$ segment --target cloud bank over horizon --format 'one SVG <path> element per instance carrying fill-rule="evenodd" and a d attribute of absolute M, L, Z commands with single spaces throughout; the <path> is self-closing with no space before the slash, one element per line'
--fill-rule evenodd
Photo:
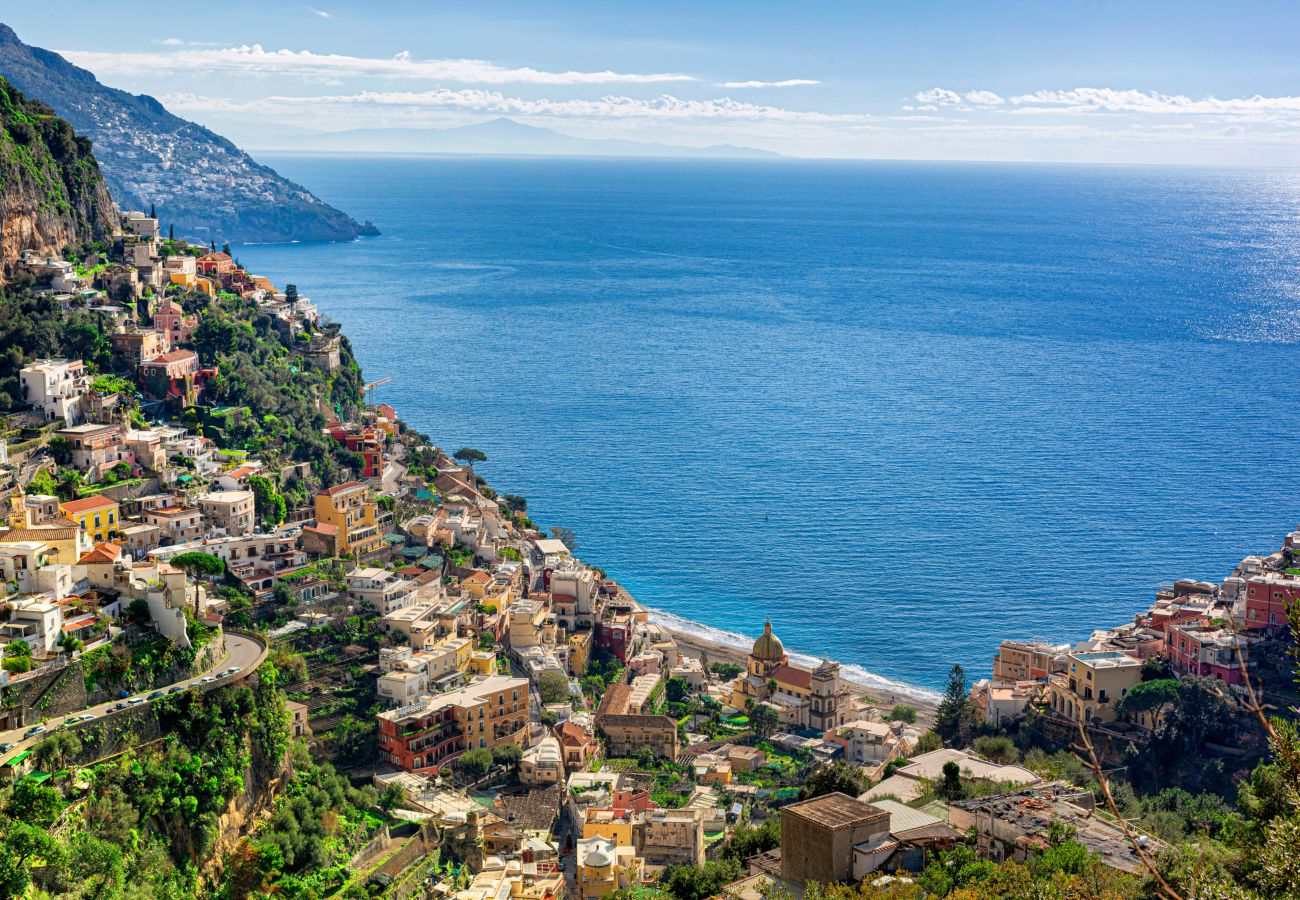
<path fill-rule="evenodd" d="M 560 125 L 574 136 L 620 138 L 701 146 L 724 141 L 799 156 L 1275 163 L 1300 156 L 1300 96 L 1260 92 L 1229 94 L 1160 91 L 1134 87 L 1022 84 L 1016 90 L 927 80 L 896 93 L 860 97 L 832 72 L 719 72 L 716 65 L 543 65 L 517 56 L 504 61 L 480 55 L 421 56 L 405 50 L 387 55 L 200 40 L 168 34 L 139 49 L 61 49 L 59 53 L 113 85 L 157 95 L 170 109 L 238 138 L 286 127 L 317 132 L 372 128 L 440 128 L 506 115 L 529 124 Z M 329 28 L 339 22 L 330 11 L 301 7 Z"/>

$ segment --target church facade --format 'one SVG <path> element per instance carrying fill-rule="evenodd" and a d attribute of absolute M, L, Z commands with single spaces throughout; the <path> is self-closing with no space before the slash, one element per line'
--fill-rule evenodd
<path fill-rule="evenodd" d="M 843 702 L 838 664 L 825 659 L 813 670 L 791 665 L 780 639 L 773 633 L 771 623 L 766 621 L 763 633 L 755 642 L 748 660 L 746 673 L 736 679 L 732 691 L 732 705 L 743 710 L 757 703 L 766 703 L 777 708 L 784 724 L 824 731 L 844 724 L 847 704 Z"/>

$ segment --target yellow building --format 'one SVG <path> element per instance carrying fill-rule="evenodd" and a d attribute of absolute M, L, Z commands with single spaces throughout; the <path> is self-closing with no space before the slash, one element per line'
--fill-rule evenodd
<path fill-rule="evenodd" d="M 576 878 L 579 900 L 595 900 L 621 889 L 630 889 L 640 884 L 645 865 L 631 846 L 617 846 L 601 837 L 576 841 Z"/>
<path fill-rule="evenodd" d="M 598 809 L 587 809 L 583 827 L 582 839 L 603 838 L 616 846 L 633 847 L 632 810 Z"/>
<path fill-rule="evenodd" d="M 376 517 L 377 505 L 369 489 L 363 484 L 353 481 L 321 491 L 315 496 L 315 511 L 318 525 L 329 525 L 337 529 L 336 550 L 338 555 L 353 554 L 359 559 L 380 548 L 382 540 Z"/>
<path fill-rule="evenodd" d="M 1141 682 L 1142 661 L 1117 651 L 1102 651 L 1086 653 L 1068 653 L 1065 673 L 1052 676 L 1049 685 L 1050 704 L 1053 710 L 1064 717 L 1085 723 L 1094 721 L 1111 722 L 1117 718 L 1116 707 L 1127 692 Z"/>
<path fill-rule="evenodd" d="M 120 513 L 119 504 L 113 500 L 98 496 L 64 502 L 58 507 L 64 516 L 76 523 L 87 535 L 95 543 L 107 541 L 117 532 L 120 521 Z"/>

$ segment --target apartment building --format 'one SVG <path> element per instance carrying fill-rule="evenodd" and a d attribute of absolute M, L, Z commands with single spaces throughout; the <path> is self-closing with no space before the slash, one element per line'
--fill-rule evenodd
<path fill-rule="evenodd" d="M 498 675 L 487 677 L 454 691 L 425 697 L 407 706 L 378 713 L 380 752 L 387 761 L 407 771 L 433 773 L 468 749 L 477 748 L 493 749 L 507 743 L 521 745 L 528 724 L 529 710 L 528 681 L 524 679 Z"/>
<path fill-rule="evenodd" d="M 70 426 L 79 424 L 84 420 L 83 399 L 89 388 L 89 374 L 83 361 L 62 359 L 38 359 L 19 370 L 24 399 L 47 421 L 62 419 Z"/>
<path fill-rule="evenodd" d="M 315 511 L 318 525 L 327 525 L 336 529 L 336 555 L 351 554 L 361 559 L 381 548 L 382 538 L 376 519 L 376 503 L 367 487 L 359 482 L 353 481 L 318 492 L 315 498 Z"/>
<path fill-rule="evenodd" d="M 204 536 L 204 528 L 203 515 L 198 508 L 174 505 L 145 510 L 141 514 L 146 523 L 158 527 L 160 534 L 160 543 L 167 545 L 197 541 Z"/>
<path fill-rule="evenodd" d="M 1116 720 L 1116 706 L 1128 691 L 1141 681 L 1142 662 L 1123 653 L 1112 651 L 1081 653 L 1071 651 L 1067 657 L 1067 671 L 1053 676 L 1049 684 L 1049 696 L 1052 709 L 1060 715 L 1085 723 L 1094 721 L 1109 722 Z"/>
<path fill-rule="evenodd" d="M 348 596 L 360 604 L 364 604 L 384 615 L 401 609 L 411 604 L 417 586 L 416 582 L 405 579 L 388 570 L 375 567 L 357 568 L 347 575 Z"/>
<path fill-rule="evenodd" d="M 1300 598 L 1300 577 L 1287 573 L 1269 572 L 1255 575 L 1246 580 L 1245 591 L 1245 628 L 1253 630 L 1285 627 L 1288 623 L 1287 604 Z"/>
<path fill-rule="evenodd" d="M 1243 671 L 1249 660 L 1249 637 L 1235 633 L 1231 628 L 1201 623 L 1187 623 L 1170 626 L 1165 633 L 1166 656 L 1175 672 L 1184 675 L 1216 678 L 1228 684 L 1242 684 L 1245 679 Z"/>
<path fill-rule="evenodd" d="M 222 490 L 202 494 L 197 497 L 197 504 L 204 517 L 211 526 L 230 536 L 238 537 L 250 534 L 254 530 L 255 518 L 255 498 L 252 491 L 240 490 Z"/>
<path fill-rule="evenodd" d="M 129 466 L 134 466 L 134 457 L 125 441 L 125 433 L 121 426 L 114 424 L 95 424 L 87 423 L 60 430 L 56 435 L 67 440 L 71 447 L 71 465 L 87 473 L 90 480 L 96 480 L 119 463 L 125 463 Z"/>
<path fill-rule="evenodd" d="M 698 809 L 653 809 L 637 816 L 633 826 L 633 844 L 638 854 L 648 863 L 658 865 L 702 865 L 705 860 L 705 842 L 703 817 Z"/>
<path fill-rule="evenodd" d="M 1039 641 L 1004 640 L 995 652 L 993 663 L 993 680 L 997 682 L 1012 682 L 1033 680 L 1046 681 L 1051 674 L 1065 671 L 1068 645 L 1054 645 Z"/>
<path fill-rule="evenodd" d="M 111 540 L 119 529 L 120 521 L 120 510 L 117 502 L 102 496 L 96 496 L 60 503 L 59 509 L 68 519 L 76 523 L 87 535 L 95 543 Z"/>

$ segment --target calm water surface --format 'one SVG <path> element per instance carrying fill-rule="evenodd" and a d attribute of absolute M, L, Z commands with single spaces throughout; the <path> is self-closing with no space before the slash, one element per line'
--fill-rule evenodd
<path fill-rule="evenodd" d="M 1244 553 L 1272 550 L 1300 518 L 1300 432 L 1294 412 L 1300 383 L 1300 172 L 1280 171 L 923 164 L 741 163 L 352 157 L 272 159 L 272 165 L 385 233 L 350 245 L 240 246 L 240 260 L 280 284 L 291 281 L 345 326 L 369 378 L 395 378 L 375 393 L 444 447 L 477 446 L 491 457 L 480 469 L 500 490 L 526 494 L 535 520 L 575 531 L 583 558 L 605 568 L 649 606 L 721 631 L 754 635 L 768 616 L 790 649 L 836 657 L 886 679 L 933 690 L 954 660 L 986 673 L 995 644 L 1007 635 L 1072 640 L 1129 618 L 1174 577 L 1222 578 Z"/>

